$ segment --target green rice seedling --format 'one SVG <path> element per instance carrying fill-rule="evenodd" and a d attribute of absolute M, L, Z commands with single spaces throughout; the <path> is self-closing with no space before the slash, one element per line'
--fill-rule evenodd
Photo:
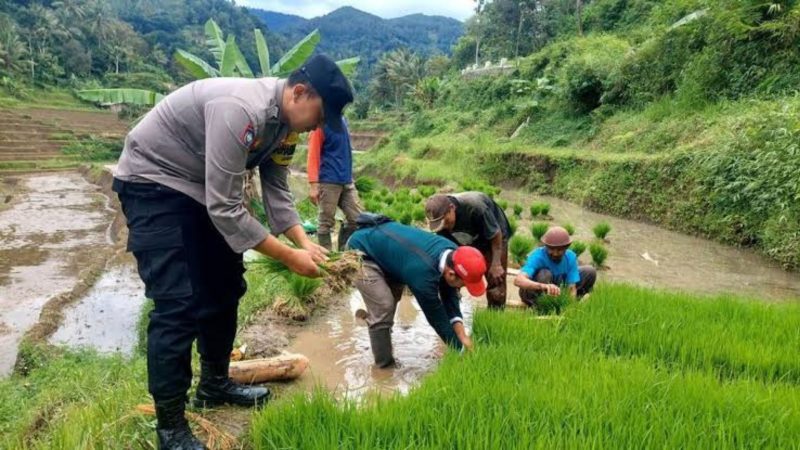
<path fill-rule="evenodd" d="M 557 296 L 543 295 L 539 296 L 536 300 L 534 308 L 538 314 L 543 315 L 562 314 L 568 306 L 574 303 L 574 301 L 569 294 L 567 287 L 561 287 L 561 294 Z"/>
<path fill-rule="evenodd" d="M 796 350 L 800 344 L 800 305 L 768 305 L 725 298 L 713 299 L 621 285 L 600 284 L 587 302 L 567 307 L 562 320 L 540 320 L 536 315 L 522 312 L 478 310 L 473 318 L 473 339 L 477 350 L 466 357 L 453 350 L 410 393 L 359 404 L 337 399 L 336 394 L 319 390 L 313 393 L 300 392 L 254 414 L 251 434 L 252 448 L 339 448 L 344 441 L 354 448 L 408 449 L 409 436 L 429 448 L 452 448 L 455 441 L 467 448 L 795 448 L 800 439 L 800 363 Z"/>
<path fill-rule="evenodd" d="M 508 201 L 500 199 L 496 201 L 499 207 L 503 210 L 507 210 L 509 205 Z"/>
<path fill-rule="evenodd" d="M 418 186 L 418 190 L 422 196 L 426 198 L 431 196 L 435 194 L 436 190 L 436 188 L 432 186 L 424 185 L 419 187 Z"/>
<path fill-rule="evenodd" d="M 355 186 L 358 192 L 364 194 L 373 192 L 377 188 L 378 184 L 377 180 L 371 177 L 362 175 L 357 178 L 355 182 Z"/>
<path fill-rule="evenodd" d="M 611 226 L 606 222 L 600 222 L 594 226 L 593 231 L 596 238 L 603 240 L 605 240 L 607 236 L 611 229 Z"/>
<path fill-rule="evenodd" d="M 570 249 L 574 252 L 577 257 L 580 257 L 585 251 L 587 247 L 587 244 L 581 241 L 576 241 L 571 242 L 573 243 L 570 245 Z"/>
<path fill-rule="evenodd" d="M 550 227 L 548 223 L 542 222 L 536 222 L 530 225 L 532 226 L 530 228 L 532 236 L 538 241 L 541 241 L 542 236 L 547 232 Z"/>
<path fill-rule="evenodd" d="M 534 203 L 529 207 L 529 211 L 532 218 L 534 218 L 538 217 L 541 213 L 541 204 L 539 203 Z"/>
<path fill-rule="evenodd" d="M 570 236 L 574 235 L 575 231 L 575 227 L 570 223 L 565 223 L 561 225 L 567 232 Z"/>
<path fill-rule="evenodd" d="M 523 207 L 522 206 L 518 204 L 514 204 L 513 207 L 513 212 L 515 217 L 520 218 L 523 211 Z"/>
<path fill-rule="evenodd" d="M 392 205 L 395 201 L 395 196 L 392 194 L 388 194 L 384 196 L 384 203 L 387 205 Z"/>
<path fill-rule="evenodd" d="M 548 203 L 541 203 L 540 206 L 541 215 L 546 216 L 548 216 L 550 211 L 550 204 Z"/>
<path fill-rule="evenodd" d="M 420 206 L 416 206 L 418 207 L 415 207 L 412 214 L 413 216 L 413 220 L 417 222 L 424 222 L 426 219 L 426 215 L 424 207 Z"/>
<path fill-rule="evenodd" d="M 413 203 L 418 204 L 424 201 L 425 199 L 422 195 L 421 193 L 414 191 L 411 195 L 411 199 Z"/>
<path fill-rule="evenodd" d="M 529 237 L 522 235 L 514 235 L 509 242 L 509 250 L 514 262 L 520 265 L 523 265 L 528 256 L 534 248 L 535 244 L 534 240 Z"/>
<path fill-rule="evenodd" d="M 403 212 L 399 214 L 399 221 L 404 224 L 406 225 L 410 225 L 412 223 L 413 219 L 413 215 L 411 211 L 408 207 L 404 207 L 406 208 L 403 208 Z"/>
<path fill-rule="evenodd" d="M 296 298 L 305 303 L 311 302 L 311 298 L 318 288 L 322 285 L 323 281 L 319 279 L 305 277 L 294 273 L 291 273 L 288 277 L 288 281 L 291 294 Z"/>
<path fill-rule="evenodd" d="M 390 192 L 388 188 L 384 186 L 384 187 L 381 188 L 380 191 L 379 191 L 382 196 L 386 197 Z"/>
<path fill-rule="evenodd" d="M 369 199 L 364 202 L 364 206 L 367 212 L 379 212 L 381 209 L 381 202 L 377 201 L 373 199 Z"/>
<path fill-rule="evenodd" d="M 518 223 L 516 219 L 512 216 L 513 217 L 508 217 L 508 221 L 510 230 L 510 235 L 513 236 L 515 235 L 518 228 Z"/>
<path fill-rule="evenodd" d="M 608 251 L 602 244 L 596 243 L 592 243 L 589 247 L 589 251 L 591 255 L 594 265 L 598 268 L 603 268 L 608 255 Z"/>

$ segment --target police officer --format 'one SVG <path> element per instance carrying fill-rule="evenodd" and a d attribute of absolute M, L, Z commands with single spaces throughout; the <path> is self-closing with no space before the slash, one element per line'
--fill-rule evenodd
<path fill-rule="evenodd" d="M 307 132 L 323 124 L 341 130 L 342 109 L 354 99 L 350 85 L 332 59 L 317 54 L 286 79 L 270 78 L 255 79 L 215 78 L 193 82 L 168 95 L 128 134 L 112 187 L 118 194 L 129 229 L 128 249 L 135 255 L 146 294 L 156 304 L 150 315 L 147 342 L 148 386 L 155 402 L 159 449 L 201 449 L 205 446 L 193 436 L 184 417 L 186 395 L 191 383 L 191 348 L 195 338 L 201 359 L 201 374 L 194 401 L 202 406 L 222 404 L 259 405 L 268 401 L 271 392 L 263 387 L 245 387 L 228 378 L 229 358 L 236 331 L 238 301 L 246 291 L 242 253 L 250 248 L 282 261 L 294 272 L 307 276 L 319 276 L 317 264 L 326 260 L 326 250 L 309 240 L 300 223 L 287 182 L 289 157 L 276 151 L 290 132 Z M 246 171 L 258 167 L 270 232 L 246 211 L 243 201 L 243 187 Z M 298 247 L 289 247 L 275 237 L 282 233 Z"/>

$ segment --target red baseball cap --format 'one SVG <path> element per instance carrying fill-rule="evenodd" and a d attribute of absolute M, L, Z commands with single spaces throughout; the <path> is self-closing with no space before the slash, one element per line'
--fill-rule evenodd
<path fill-rule="evenodd" d="M 475 297 L 483 295 L 486 290 L 487 284 L 484 278 L 487 268 L 486 262 L 484 256 L 476 248 L 468 246 L 460 246 L 454 251 L 452 260 L 454 270 L 459 277 L 464 281 L 465 286 L 470 294 Z"/>

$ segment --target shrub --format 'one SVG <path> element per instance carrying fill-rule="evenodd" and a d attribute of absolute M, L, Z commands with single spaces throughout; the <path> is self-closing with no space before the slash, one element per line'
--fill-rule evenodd
<path fill-rule="evenodd" d="M 602 268 L 606 259 L 608 255 L 608 251 L 602 244 L 596 243 L 592 243 L 589 247 L 589 249 L 594 265 L 599 268 Z"/>
<path fill-rule="evenodd" d="M 535 242 L 529 237 L 521 235 L 514 235 L 509 242 L 509 249 L 513 261 L 520 265 L 524 264 L 527 257 L 534 248 Z"/>
<path fill-rule="evenodd" d="M 536 222 L 531 225 L 531 233 L 534 238 L 538 241 L 540 241 L 543 235 L 548 231 L 549 227 L 549 223 L 540 222 Z"/>
<path fill-rule="evenodd" d="M 600 222 L 593 228 L 593 232 L 595 236 L 599 239 L 604 240 L 610 231 L 612 227 L 606 222 Z"/>

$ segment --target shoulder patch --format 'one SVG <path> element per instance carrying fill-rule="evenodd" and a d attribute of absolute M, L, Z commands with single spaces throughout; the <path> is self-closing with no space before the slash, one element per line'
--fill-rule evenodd
<path fill-rule="evenodd" d="M 255 131 L 251 122 L 245 128 L 241 134 L 240 139 L 241 143 L 246 147 L 251 148 L 255 139 Z"/>

